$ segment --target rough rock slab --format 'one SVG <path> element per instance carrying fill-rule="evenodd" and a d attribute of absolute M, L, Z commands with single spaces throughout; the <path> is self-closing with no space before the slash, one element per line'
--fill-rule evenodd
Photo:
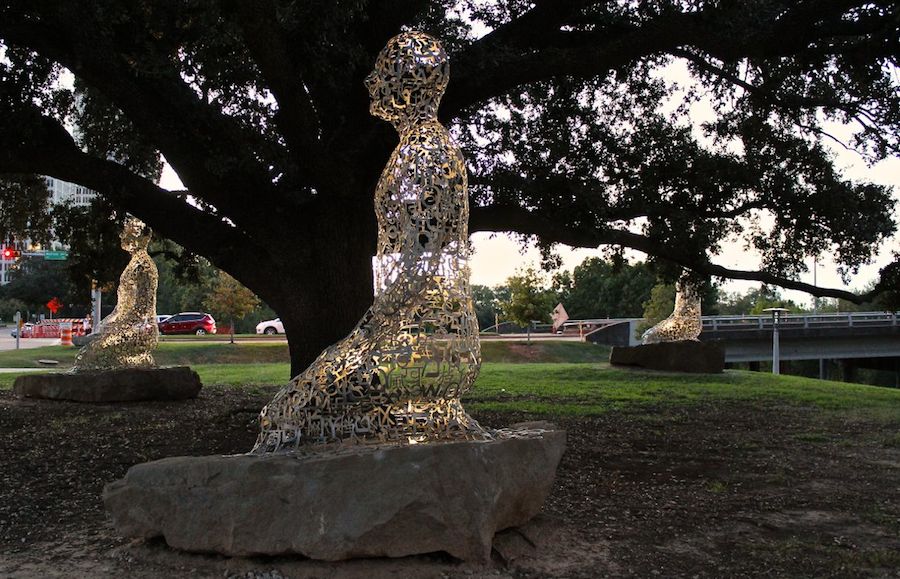
<path fill-rule="evenodd" d="M 188 551 L 215 552 L 231 556 L 298 554 L 323 561 L 367 557 L 397 557 L 442 551 L 465 561 L 488 561 L 495 532 L 524 524 L 538 513 L 552 486 L 556 468 L 565 447 L 565 431 L 514 430 L 493 441 L 467 441 L 370 447 L 339 447 L 336 451 L 294 455 L 173 457 L 131 467 L 124 479 L 108 484 L 102 497 L 118 532 L 127 537 L 163 537 L 170 546 Z"/>
<path fill-rule="evenodd" d="M 71 373 L 25 374 L 15 379 L 13 393 L 22 397 L 99 403 L 112 402 L 162 400 L 180 400 L 196 397 L 202 387 L 199 375 L 188 367 L 180 367 L 149 369 L 125 369 Z"/>
<path fill-rule="evenodd" d="M 640 345 L 632 347 L 613 347 L 610 354 L 610 364 L 621 366 L 635 366 L 648 369 L 694 373 L 720 373 L 724 370 L 725 352 L 722 346 L 714 342 L 684 341 Z"/>

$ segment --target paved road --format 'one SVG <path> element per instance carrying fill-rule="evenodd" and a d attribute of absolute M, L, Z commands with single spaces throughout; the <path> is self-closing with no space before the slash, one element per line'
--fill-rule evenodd
<path fill-rule="evenodd" d="M 52 345 L 58 345 L 60 341 L 58 338 L 28 338 L 20 340 L 20 348 L 25 349 L 35 348 Z M 0 328 L 0 351 L 13 350 L 16 348 L 16 340 L 9 335 L 11 327 Z"/>

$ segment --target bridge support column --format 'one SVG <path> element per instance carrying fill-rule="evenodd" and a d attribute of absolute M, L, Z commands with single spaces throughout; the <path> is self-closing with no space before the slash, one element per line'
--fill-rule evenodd
<path fill-rule="evenodd" d="M 858 365 L 856 359 L 843 359 L 840 361 L 841 371 L 841 379 L 845 382 L 856 382 Z"/>
<path fill-rule="evenodd" d="M 818 363 L 819 372 L 818 372 L 820 380 L 826 380 L 827 378 L 826 366 L 827 362 L 826 359 L 819 358 Z"/>

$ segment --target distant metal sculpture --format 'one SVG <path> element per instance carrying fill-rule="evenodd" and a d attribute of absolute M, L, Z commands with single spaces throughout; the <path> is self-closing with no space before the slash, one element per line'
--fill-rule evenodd
<path fill-rule="evenodd" d="M 405 32 L 388 41 L 366 82 L 371 98 L 370 113 L 393 124 L 400 137 L 375 189 L 375 208 L 379 228 L 374 269 L 376 292 L 374 304 L 347 337 L 327 349 L 305 370 L 280 391 L 261 413 L 261 432 L 253 452 L 262 453 L 293 449 L 305 444 L 344 441 L 407 441 L 414 443 L 447 438 L 491 438 L 463 409 L 459 397 L 473 385 L 480 368 L 480 346 L 469 281 L 467 177 L 463 157 L 446 129 L 437 120 L 437 109 L 449 78 L 448 57 L 438 40 L 421 32 Z"/>
<path fill-rule="evenodd" d="M 144 368 L 155 367 L 152 352 L 158 344 L 158 330 L 155 321 L 158 272 L 155 264 L 147 252 L 151 231 L 139 220 L 129 217 L 120 236 L 122 248 L 131 254 L 131 259 L 120 277 L 117 295 L 117 304 L 114 310 L 104 321 L 96 337 L 79 352 L 74 365 L 74 372 L 126 368 Z"/>
<path fill-rule="evenodd" d="M 643 333 L 642 338 L 642 344 L 691 340 L 697 340 L 702 330 L 701 307 L 701 298 L 696 284 L 685 275 L 676 284 L 675 308 L 671 315 Z"/>

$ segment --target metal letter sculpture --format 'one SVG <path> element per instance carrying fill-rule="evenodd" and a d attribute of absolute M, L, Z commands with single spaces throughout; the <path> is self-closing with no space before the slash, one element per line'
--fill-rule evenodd
<path fill-rule="evenodd" d="M 151 353 L 158 343 L 158 330 L 155 321 L 158 272 L 155 264 L 147 252 L 151 232 L 141 221 L 129 217 L 120 236 L 122 248 L 131 254 L 131 259 L 120 277 L 117 293 L 117 304 L 113 312 L 106 318 L 95 339 L 87 344 L 78 354 L 73 368 L 74 372 L 125 368 L 147 368 L 156 367 Z M 100 320 L 94 320 L 95 330 Z"/>
<path fill-rule="evenodd" d="M 382 173 L 374 195 L 378 229 L 377 254 L 374 267 L 376 293 L 373 305 L 347 337 L 327 349 L 305 370 L 280 391 L 261 413 L 261 432 L 253 452 L 260 453 L 290 450 L 309 443 L 405 441 L 412 443 L 451 438 L 486 439 L 492 436 L 465 413 L 459 397 L 473 385 L 480 368 L 480 347 L 469 282 L 467 177 L 463 157 L 446 129 L 437 121 L 437 109 L 449 78 L 448 57 L 437 39 L 420 32 L 405 32 L 388 41 L 366 82 L 371 98 L 370 113 L 393 124 L 401 138 Z"/>
<path fill-rule="evenodd" d="M 701 307 L 701 300 L 696 284 L 683 275 L 676 285 L 675 309 L 671 315 L 643 333 L 642 338 L 642 344 L 691 340 L 697 340 L 702 330 Z"/>

